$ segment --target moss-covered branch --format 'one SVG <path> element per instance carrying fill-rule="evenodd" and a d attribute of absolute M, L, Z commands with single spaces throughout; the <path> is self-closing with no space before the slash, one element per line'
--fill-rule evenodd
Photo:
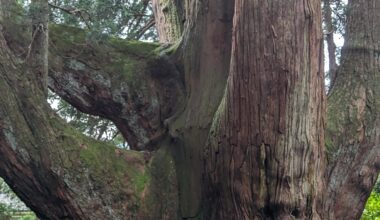
<path fill-rule="evenodd" d="M 59 25 L 51 25 L 50 30 L 50 57 L 49 87 L 68 102 L 83 112 L 107 118 L 114 122 L 133 149 L 143 150 L 155 148 L 155 144 L 166 132 L 164 121 L 172 116 L 181 102 L 183 95 L 183 90 L 181 78 L 175 66 L 160 48 L 158 44 L 124 40 L 115 38 L 107 38 L 95 42 L 87 39 L 86 34 L 82 29 Z"/>
<path fill-rule="evenodd" d="M 174 191 L 176 177 L 172 160 L 169 154 L 163 149 L 155 156 L 149 153 L 122 150 L 103 142 L 96 141 L 80 133 L 65 123 L 53 112 L 49 108 L 46 102 L 41 102 L 43 94 L 36 84 L 31 84 L 28 78 L 29 72 L 24 63 L 18 61 L 8 48 L 4 39 L 0 37 L 0 93 L 5 95 L 0 96 L 0 174 L 23 201 L 42 219 L 146 219 L 149 202 L 160 203 L 164 207 L 169 207 L 167 198 L 171 198 L 175 201 L 176 192 L 170 196 L 157 198 L 155 185 L 150 183 L 174 181 L 174 186 L 168 186 L 168 194 Z M 155 210 L 157 215 L 168 211 L 163 209 Z M 172 206 L 172 210 L 176 210 L 176 206 Z"/>

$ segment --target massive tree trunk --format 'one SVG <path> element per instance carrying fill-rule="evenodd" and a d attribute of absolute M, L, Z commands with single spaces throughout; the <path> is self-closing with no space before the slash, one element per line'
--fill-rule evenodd
<path fill-rule="evenodd" d="M 322 38 L 320 6 L 318 2 L 276 1 L 268 3 L 240 0 L 236 0 L 234 20 L 231 63 L 230 71 L 225 95 L 215 118 L 205 160 L 208 178 L 206 182 L 208 189 L 211 214 L 207 219 L 227 219 L 234 215 L 238 219 L 321 219 L 318 210 L 318 200 L 324 186 L 322 180 L 325 163 L 324 156 L 324 136 L 322 131 L 324 127 L 324 107 Z"/>
<path fill-rule="evenodd" d="M 7 0 L 0 0 L 0 94 L 0 113 L 0 174 L 25 203 L 42 219 L 309 219 L 358 219 L 380 168 L 379 135 L 380 86 L 378 49 L 380 41 L 380 0 L 350 1 L 346 42 L 337 80 L 328 104 L 326 143 L 325 147 L 325 99 L 323 81 L 323 59 L 320 2 L 311 0 L 271 1 L 262 2 L 246 0 L 224 1 L 209 0 L 201 1 L 153 0 L 161 46 L 153 43 L 128 42 L 113 38 L 95 42 L 87 41 L 83 30 L 59 25 L 50 25 L 49 58 L 42 59 L 47 56 L 47 28 L 39 25 L 31 27 L 30 34 L 20 32 L 19 25 L 4 5 L 13 5 Z M 129 152 L 85 137 L 63 122 L 50 110 L 45 101 L 46 88 L 43 68 L 47 63 L 49 68 L 48 87 L 81 111 L 113 120 L 132 148 Z"/>

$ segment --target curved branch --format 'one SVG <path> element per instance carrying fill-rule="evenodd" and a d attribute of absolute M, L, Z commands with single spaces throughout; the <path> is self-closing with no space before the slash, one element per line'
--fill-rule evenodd
<path fill-rule="evenodd" d="M 209 130 L 215 113 L 222 99 L 226 85 L 227 78 L 230 67 L 232 30 L 234 11 L 234 0 L 228 1 L 205 1 L 155 0 L 163 10 L 165 5 L 171 6 L 166 10 L 173 10 L 172 6 L 175 5 L 175 9 L 184 26 L 181 35 L 177 52 L 179 61 L 183 63 L 183 72 L 185 81 L 186 93 L 185 107 L 184 110 L 171 119 L 168 125 L 169 131 L 176 143 L 175 152 L 178 172 L 180 202 L 181 206 L 180 213 L 183 218 L 194 218 L 204 211 L 205 204 L 203 204 L 204 199 L 202 194 L 203 168 L 202 157 Z M 160 22 L 156 18 L 156 25 L 161 26 Z"/>
<path fill-rule="evenodd" d="M 4 39 L 0 33 L 0 94 L 8 94 L 0 97 L 0 174 L 23 201 L 42 219 L 111 219 L 125 217 L 133 219 L 135 213 L 129 210 L 136 210 L 136 205 L 145 186 L 139 178 L 145 178 L 145 169 L 150 157 L 145 157 L 144 154 L 130 151 L 123 151 L 86 137 L 62 122 L 39 97 L 44 97 L 43 92 L 37 86 L 33 86 L 27 77 L 30 73 L 28 69 L 14 57 L 8 49 Z M 136 184 L 140 184 L 137 191 Z"/>
<path fill-rule="evenodd" d="M 173 115 L 179 106 L 184 93 L 181 79 L 176 67 L 166 55 L 159 55 L 158 45 L 153 43 L 147 43 L 110 38 L 103 42 L 88 42 L 85 37 L 85 32 L 81 29 L 64 26 L 51 26 L 50 56 L 49 87 L 65 100 L 83 112 L 103 117 L 112 120 L 127 140 L 133 150 L 154 149 L 155 144 L 166 132 L 165 121 Z"/>
<path fill-rule="evenodd" d="M 342 50 L 342 61 L 338 71 L 337 79 L 333 90 L 328 100 L 328 122 L 326 132 L 326 147 L 329 152 L 328 185 L 325 207 L 330 215 L 328 219 L 336 219 L 347 218 L 347 212 L 354 219 L 359 219 L 367 199 L 376 181 L 380 168 L 380 73 L 379 69 L 380 63 L 379 56 L 380 36 L 377 32 L 380 28 L 380 8 L 375 6 L 379 4 L 379 0 L 359 1 L 349 1 L 348 19 L 345 44 Z"/>

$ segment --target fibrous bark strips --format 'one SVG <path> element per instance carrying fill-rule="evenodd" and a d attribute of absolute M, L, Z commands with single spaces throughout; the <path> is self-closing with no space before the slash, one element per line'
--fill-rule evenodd
<path fill-rule="evenodd" d="M 2 27 L 0 54 L 0 92 L 9 96 L 0 96 L 0 173 L 20 197 L 43 219 L 293 219 L 358 219 L 379 171 L 379 82 L 379 0 L 349 2 L 347 34 L 335 85 L 329 98 L 326 123 L 323 85 L 321 13 L 320 2 L 311 0 L 271 1 L 262 2 L 245 0 L 225 1 L 208 0 L 196 1 L 154 0 L 153 4 L 162 47 L 149 43 L 127 42 L 110 38 L 100 42 L 89 42 L 82 30 L 63 26 L 50 26 L 49 60 L 40 57 L 40 67 L 49 64 L 49 87 L 82 111 L 104 117 L 114 121 L 134 150 L 143 152 L 121 150 L 85 137 L 65 124 L 50 111 L 43 99 L 46 86 L 35 80 L 36 71 L 23 60 L 44 49 L 43 45 L 24 54 L 38 27 L 32 28 L 30 34 L 21 34 L 11 19 L 3 19 L 13 15 L 1 7 L 0 20 Z M 9 4 L 7 0 L 0 0 L 0 7 Z M 324 128 L 327 127 L 325 145 Z"/>

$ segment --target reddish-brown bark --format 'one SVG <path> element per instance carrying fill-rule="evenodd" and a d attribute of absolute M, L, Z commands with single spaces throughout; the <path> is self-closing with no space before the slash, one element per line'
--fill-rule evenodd
<path fill-rule="evenodd" d="M 75 38 L 71 43 L 61 36 L 76 36 L 81 30 L 62 27 L 51 30 L 49 86 L 70 103 L 85 112 L 108 118 L 115 122 L 135 150 L 155 150 L 141 153 L 116 149 L 83 137 L 55 118 L 42 101 L 43 94 L 37 82 L 29 79 L 31 71 L 17 54 L 25 45 L 19 40 L 28 35 L 19 35 L 2 18 L 6 13 L 0 13 L 0 24 L 4 23 L 5 38 L 0 38 L 0 92 L 11 96 L 0 96 L 0 173 L 18 194 L 41 218 L 52 219 L 281 219 L 358 219 L 379 170 L 379 87 L 378 56 L 380 21 L 380 0 L 348 2 L 353 7 L 348 17 L 347 35 L 336 85 L 329 99 L 325 149 L 325 101 L 323 87 L 321 12 L 320 2 L 312 0 L 268 1 L 262 2 L 245 0 L 227 1 L 208 0 L 202 1 L 155 0 L 154 4 L 160 40 L 166 44 L 160 49 L 148 44 L 140 45 L 141 51 L 134 51 L 124 42 L 115 47 L 115 39 L 96 44 Z"/>
<path fill-rule="evenodd" d="M 224 100 L 219 107 L 215 120 L 210 143 L 205 158 L 209 179 L 209 202 L 213 219 L 229 219 L 232 215 L 237 219 L 319 219 L 320 215 L 317 210 L 318 197 L 323 189 L 323 172 L 325 165 L 323 145 L 324 141 L 323 133 L 324 123 L 324 103 L 321 19 L 319 1 L 277 1 L 269 3 L 256 3 L 252 1 L 236 0 L 234 22 L 230 73 Z"/>

